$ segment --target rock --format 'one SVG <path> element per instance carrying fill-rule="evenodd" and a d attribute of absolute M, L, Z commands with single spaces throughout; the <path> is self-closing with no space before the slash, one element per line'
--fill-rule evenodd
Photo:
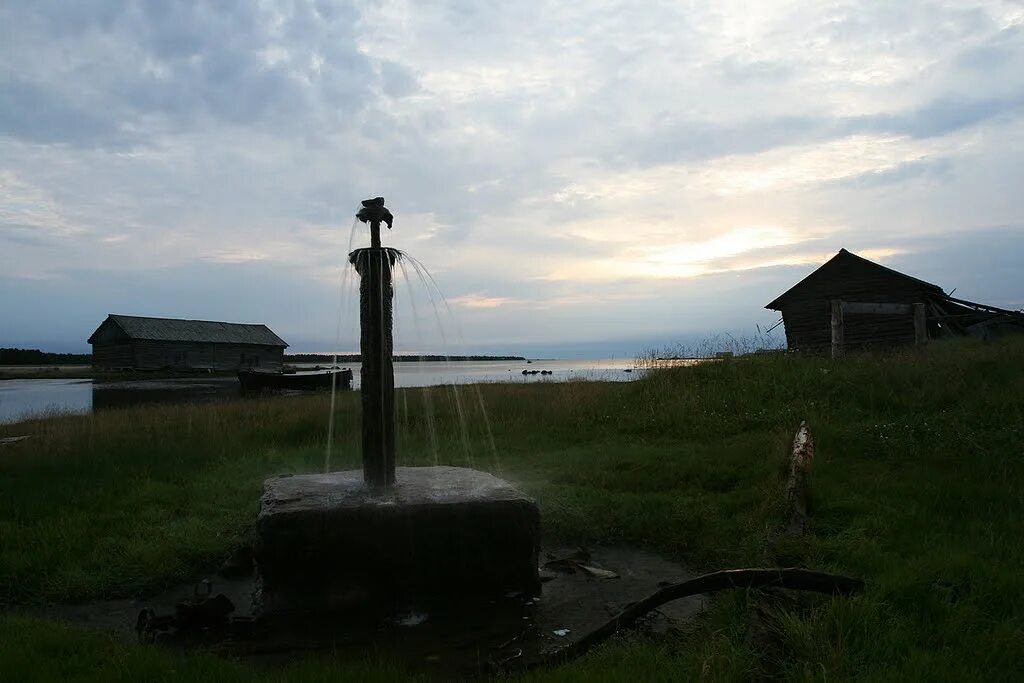
<path fill-rule="evenodd" d="M 538 565 L 540 518 L 536 503 L 507 483 L 485 472 L 455 467 L 396 468 L 396 486 L 390 494 L 374 495 L 363 483 L 361 470 L 266 480 L 256 527 L 255 557 L 261 582 L 264 611 L 299 609 L 330 609 L 367 602 L 400 601 L 426 596 L 500 595 L 510 591 L 536 592 L 539 588 Z"/>

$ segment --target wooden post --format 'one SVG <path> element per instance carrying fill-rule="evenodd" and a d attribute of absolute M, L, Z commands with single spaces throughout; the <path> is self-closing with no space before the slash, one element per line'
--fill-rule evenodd
<path fill-rule="evenodd" d="M 371 249 L 381 249 L 380 226 L 380 220 L 375 220 L 370 222 L 371 234 Z"/>
<path fill-rule="evenodd" d="M 844 340 L 843 313 L 842 302 L 837 300 L 830 301 L 831 315 L 831 353 L 833 359 L 841 358 L 844 354 Z"/>
<path fill-rule="evenodd" d="M 381 247 L 380 226 L 383 221 L 390 229 L 393 218 L 382 196 L 362 201 L 362 207 L 356 215 L 358 220 L 369 224 L 371 233 L 371 247 L 351 252 L 349 259 L 361 277 L 360 288 L 360 325 L 362 424 L 362 447 L 364 480 L 369 487 L 379 490 L 392 488 L 395 481 L 395 424 L 393 349 L 393 293 L 392 268 L 399 254 L 397 250 Z"/>
<path fill-rule="evenodd" d="M 913 306 L 913 314 L 915 334 L 915 344 L 920 347 L 926 345 L 928 341 L 925 310 L 925 303 L 915 303 Z"/>
<path fill-rule="evenodd" d="M 389 489 L 394 485 L 395 475 L 393 336 L 393 316 L 392 251 L 387 248 L 371 248 L 357 251 L 354 262 L 360 277 L 360 325 L 362 424 L 362 446 L 364 481 L 373 489 Z"/>

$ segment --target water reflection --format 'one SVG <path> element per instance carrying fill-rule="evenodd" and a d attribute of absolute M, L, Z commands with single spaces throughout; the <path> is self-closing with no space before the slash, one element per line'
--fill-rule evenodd
<path fill-rule="evenodd" d="M 195 377 L 157 380 L 103 381 L 64 379 L 32 379 L 0 381 L 0 423 L 10 423 L 48 414 L 87 413 L 92 411 L 143 404 L 225 401 L 240 397 L 238 380 L 233 376 L 221 377 Z M 395 387 L 412 387 L 489 382 L 519 382 L 587 380 L 598 381 L 625 381 L 639 377 L 643 371 L 635 368 L 633 359 L 605 359 L 601 360 L 573 360 L 501 361 L 395 362 Z M 359 385 L 359 363 L 345 363 L 354 370 L 356 390 Z M 299 364 L 301 369 L 312 369 L 311 365 Z"/>
<path fill-rule="evenodd" d="M 236 399 L 239 395 L 238 380 L 232 377 L 186 378 L 182 379 L 105 382 L 86 380 L 25 379 L 0 381 L 0 423 L 12 423 L 32 418 L 60 414 L 83 414 L 91 411 L 145 404 L 162 403 L 205 402 Z"/>
<path fill-rule="evenodd" d="M 99 410 L 145 404 L 199 402 L 210 402 L 236 399 L 240 396 L 238 379 L 231 377 L 215 377 L 213 378 L 134 381 L 114 382 L 93 382 L 92 387 L 92 405 L 94 410 Z"/>
<path fill-rule="evenodd" d="M 546 360 L 520 361 L 449 361 L 395 362 L 394 367 L 396 388 L 432 386 L 447 384 L 465 384 L 499 382 L 521 382 L 586 380 L 593 381 L 627 381 L 638 377 L 643 370 L 634 371 L 637 362 L 631 358 L 615 359 Z M 353 369 L 355 379 L 354 388 L 359 388 L 360 363 L 344 363 Z M 298 364 L 298 368 L 311 369 L 314 364 Z M 540 375 L 543 370 L 549 374 Z"/>
<path fill-rule="evenodd" d="M 92 410 L 93 400 L 92 380 L 31 379 L 0 381 L 0 423 L 16 422 L 32 416 L 40 416 L 59 413 L 87 413 Z"/>

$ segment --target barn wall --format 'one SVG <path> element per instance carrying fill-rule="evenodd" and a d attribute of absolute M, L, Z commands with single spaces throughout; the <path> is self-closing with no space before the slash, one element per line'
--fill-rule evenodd
<path fill-rule="evenodd" d="M 781 305 L 788 346 L 792 349 L 822 349 L 831 344 L 831 300 L 878 303 L 903 303 L 908 304 L 924 302 L 934 293 L 918 282 L 852 258 L 838 260 L 819 270 L 786 296 Z M 912 316 L 844 314 L 844 340 L 846 348 L 855 348 L 870 345 L 895 345 L 915 342 Z"/>
<path fill-rule="evenodd" d="M 805 300 L 785 304 L 782 311 L 788 346 L 793 349 L 823 349 L 831 346 L 831 311 L 829 300 Z M 868 346 L 887 346 L 915 343 L 915 334 L 912 315 L 870 315 L 845 313 L 844 318 L 844 347 L 849 348 Z M 850 301 L 855 299 L 842 299 Z"/>
<path fill-rule="evenodd" d="M 232 370 L 251 367 L 266 370 L 278 371 L 282 368 L 284 348 L 253 345 L 179 342 L 140 340 L 133 343 L 134 361 L 133 367 L 142 370 L 175 369 L 180 370 Z"/>
<path fill-rule="evenodd" d="M 122 343 L 96 342 L 92 346 L 92 363 L 94 367 L 111 370 L 133 367 L 132 345 L 127 342 Z"/>

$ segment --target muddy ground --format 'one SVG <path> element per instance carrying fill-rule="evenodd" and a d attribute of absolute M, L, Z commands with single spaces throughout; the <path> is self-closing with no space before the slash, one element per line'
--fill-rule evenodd
<path fill-rule="evenodd" d="M 541 555 L 543 585 L 540 596 L 510 595 L 485 603 L 463 604 L 451 599 L 431 600 L 380 611 L 367 610 L 321 616 L 258 617 L 253 608 L 259 584 L 252 575 L 229 579 L 215 574 L 154 596 L 71 605 L 61 604 L 25 609 L 29 614 L 62 620 L 72 625 L 106 631 L 125 641 L 141 640 L 136 628 L 140 610 L 149 609 L 157 616 L 174 614 L 176 605 L 210 589 L 211 595 L 224 594 L 235 607 L 226 622 L 206 628 L 153 630 L 143 640 L 159 647 L 210 650 L 265 666 L 273 666 L 312 652 L 331 652 L 333 657 L 354 659 L 376 656 L 397 659 L 416 671 L 434 671 L 441 675 L 485 675 L 498 670 L 516 671 L 578 640 L 629 605 L 668 584 L 690 579 L 695 575 L 655 554 L 633 548 L 617 546 L 582 549 L 567 547 L 547 548 Z M 704 597 L 698 596 L 666 604 L 643 620 L 633 632 L 656 637 L 689 627 L 703 607 Z"/>

